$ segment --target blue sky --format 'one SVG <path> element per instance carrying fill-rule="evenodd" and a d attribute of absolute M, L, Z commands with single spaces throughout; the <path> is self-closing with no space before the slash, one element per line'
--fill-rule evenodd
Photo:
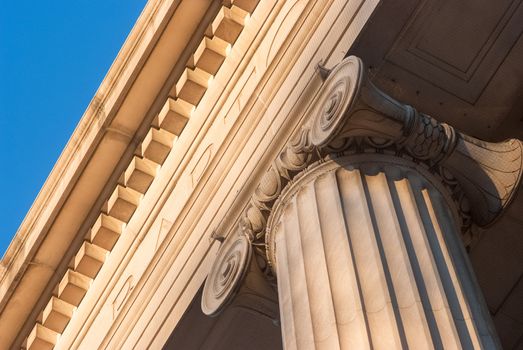
<path fill-rule="evenodd" d="M 91 100 L 144 6 L 147 0 L 10 1 L 0 0 L 0 183 L 3 187 L 0 203 L 0 257 L 4 253 L 82 115 Z"/>

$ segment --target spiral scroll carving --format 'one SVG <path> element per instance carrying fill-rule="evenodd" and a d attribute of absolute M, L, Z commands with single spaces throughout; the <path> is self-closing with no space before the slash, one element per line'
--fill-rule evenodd
<path fill-rule="evenodd" d="M 239 234 L 227 240 L 225 244 L 221 246 L 214 264 L 207 278 L 204 288 L 202 298 L 202 311 L 206 314 L 212 316 L 218 314 L 233 298 L 247 271 L 250 260 L 251 260 L 252 250 L 250 242 L 244 235 Z"/>
<path fill-rule="evenodd" d="M 315 102 L 315 106 L 311 113 L 310 137 L 311 143 L 318 147 L 321 147 L 329 143 L 343 126 L 346 120 L 346 114 L 354 104 L 362 81 L 363 71 L 363 67 L 360 60 L 354 57 L 350 57 L 342 62 L 332 70 L 322 89 L 322 93 L 318 100 Z"/>

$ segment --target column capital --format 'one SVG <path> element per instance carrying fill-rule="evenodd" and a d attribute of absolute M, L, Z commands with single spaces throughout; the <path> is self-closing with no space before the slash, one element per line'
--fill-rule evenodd
<path fill-rule="evenodd" d="M 361 60 L 353 55 L 345 59 L 330 71 L 314 101 L 303 126 L 278 155 L 257 187 L 246 210 L 243 212 L 240 225 L 252 241 L 263 241 L 266 225 L 272 206 L 284 187 L 298 173 L 315 161 L 335 154 L 386 153 L 409 159 L 426 167 L 441 178 L 451 191 L 467 227 L 472 219 L 479 227 L 491 224 L 511 201 L 521 180 L 523 153 L 521 140 L 512 139 L 497 143 L 486 142 L 461 133 L 452 127 L 395 100 L 374 86 L 365 74 Z"/>
<path fill-rule="evenodd" d="M 382 152 L 408 158 L 423 164 L 450 184 L 457 197 L 465 196 L 471 204 L 470 211 L 476 224 L 480 226 L 491 224 L 502 212 L 512 199 L 521 180 L 523 147 L 521 140 L 511 139 L 498 143 L 485 142 L 459 132 L 449 125 L 417 111 L 412 107 L 397 101 L 375 87 L 365 74 L 361 60 L 353 56 L 347 58 L 334 68 L 324 84 L 316 102 L 307 126 L 311 143 L 325 154 L 336 152 L 355 153 Z"/>
<path fill-rule="evenodd" d="M 277 156 L 255 189 L 245 210 L 241 213 L 237 229 L 259 253 L 266 240 L 267 220 L 276 201 L 286 186 L 298 174 L 315 162 L 344 155 L 363 154 L 387 154 L 412 161 L 440 179 L 456 202 L 456 208 L 460 213 L 463 226 L 468 227 L 472 221 L 479 226 L 491 224 L 503 211 L 513 198 L 521 179 L 523 155 L 523 143 L 513 138 L 499 143 L 490 143 L 465 135 L 452 127 L 395 100 L 374 86 L 364 72 L 364 66 L 359 58 L 350 55 L 331 70 L 321 69 L 323 84 L 313 101 L 302 126 Z M 215 267 L 206 283 L 206 289 L 211 291 L 221 268 Z M 224 261 L 219 252 L 217 265 L 223 266 Z M 232 284 L 240 283 L 243 278 L 236 278 Z M 235 288 L 228 288 L 229 293 L 234 294 Z M 264 267 L 266 273 L 270 274 L 268 267 Z M 249 265 L 243 264 L 243 270 Z M 226 244 L 221 249 L 228 249 Z"/>

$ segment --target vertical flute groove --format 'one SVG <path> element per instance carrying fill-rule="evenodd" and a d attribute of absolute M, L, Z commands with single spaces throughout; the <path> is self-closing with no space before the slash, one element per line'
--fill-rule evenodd
<path fill-rule="evenodd" d="M 451 315 L 451 322 L 456 329 L 461 346 L 466 349 L 470 349 L 474 348 L 474 344 L 466 326 L 458 295 L 460 291 L 455 289 L 455 285 L 452 275 L 452 262 L 449 257 L 445 248 L 444 243 L 437 227 L 433 226 L 438 224 L 431 215 L 430 210 L 427 204 L 426 199 L 423 193 L 424 190 L 417 184 L 412 183 L 413 191 L 417 206 L 419 209 L 420 214 L 431 251 L 434 257 L 435 265 L 434 272 L 439 274 L 439 280 L 442 286 L 442 291 L 447 300 Z"/>
<path fill-rule="evenodd" d="M 446 260 L 446 269 L 449 277 L 447 289 L 447 293 L 452 295 L 455 305 L 455 321 L 460 330 L 464 341 L 470 344 L 475 348 L 480 348 L 480 341 L 477 337 L 478 333 L 475 325 L 472 321 L 472 317 L 470 312 L 468 303 L 465 301 L 463 284 L 468 284 L 467 278 L 459 280 L 456 269 L 456 266 L 453 262 L 448 249 L 447 242 L 444 236 L 439 223 L 428 191 L 426 189 L 421 191 L 422 196 L 424 201 L 425 207 L 428 212 L 433 229 L 439 243 L 438 247 Z"/>
<path fill-rule="evenodd" d="M 380 209 L 386 204 L 383 198 L 372 196 L 371 193 L 375 194 L 376 190 L 379 186 L 380 178 L 380 174 L 374 175 L 361 175 L 361 180 L 367 203 L 367 209 L 372 225 L 377 249 L 379 253 L 388 290 L 388 294 L 397 329 L 397 333 L 400 341 L 402 349 L 407 348 L 407 342 L 404 327 L 400 313 L 399 305 L 397 299 L 397 292 L 396 288 L 401 286 L 393 285 L 392 276 L 392 272 L 396 267 L 393 261 L 389 266 L 390 262 L 386 255 L 384 244 L 382 237 L 386 241 L 389 234 L 390 227 L 385 228 L 378 224 L 378 219 L 382 219 L 379 215 Z M 383 229 L 386 233 L 382 234 Z"/>
<path fill-rule="evenodd" d="M 370 333 L 375 349 L 397 349 L 401 348 L 398 330 L 379 251 L 374 234 L 374 228 L 369 214 L 367 201 L 359 169 L 353 171 L 343 171 L 340 176 L 341 180 L 342 200 L 346 203 L 345 207 L 347 211 L 345 215 L 348 221 L 349 235 L 353 243 L 356 266 L 359 273 L 362 292 L 370 329 Z"/>
<path fill-rule="evenodd" d="M 286 243 L 285 232 L 278 234 L 278 244 L 279 248 L 276 253 L 278 260 L 282 262 L 277 265 L 278 283 L 279 286 L 278 293 L 283 332 L 282 331 L 283 343 L 286 350 L 298 350 L 296 342 L 297 336 L 295 325 L 295 315 L 296 315 L 294 303 L 297 303 L 290 294 L 291 286 L 289 272 L 288 268 L 290 265 L 287 255 L 286 249 L 287 245 Z M 283 223 L 280 221 L 276 232 L 285 231 Z"/>
<path fill-rule="evenodd" d="M 347 236 L 347 240 L 349 247 L 351 255 L 351 260 L 357 284 L 357 288 L 359 293 L 359 297 L 358 299 L 362 309 L 364 321 L 365 322 L 366 332 L 370 349 L 374 349 L 374 346 L 371 333 L 371 327 L 369 323 L 368 315 L 363 297 L 363 294 L 361 280 L 361 276 L 360 276 L 356 265 L 355 250 L 351 237 L 348 219 L 349 217 L 349 209 L 346 202 L 344 200 L 342 188 L 343 187 L 342 174 L 338 171 L 334 171 L 335 182 L 337 186 L 337 190 L 338 198 L 342 212 L 345 230 Z"/>
<path fill-rule="evenodd" d="M 460 342 L 446 342 L 444 345 L 434 310 L 431 305 L 431 299 L 430 294 L 434 292 L 427 287 L 426 278 L 427 280 L 425 265 L 433 266 L 434 264 L 426 243 L 424 239 L 424 232 L 420 228 L 421 222 L 417 209 L 413 200 L 411 190 L 407 180 L 404 179 L 396 181 L 389 179 L 388 183 L 392 199 L 409 259 L 422 305 L 434 348 L 439 349 L 457 347 Z M 448 307 L 435 311 L 438 313 L 448 311 Z M 450 330 L 450 334 L 455 334 L 455 330 Z M 436 281 L 433 277 L 431 281 Z M 449 333 L 447 329 L 445 334 Z"/>
<path fill-rule="evenodd" d="M 462 301 L 469 315 L 468 330 L 476 330 L 479 338 L 477 341 L 483 343 L 485 348 L 495 348 L 500 346 L 491 335 L 495 330 L 487 321 L 490 314 L 481 294 L 479 286 L 475 280 L 473 270 L 463 246 L 459 240 L 455 236 L 449 235 L 442 230 L 440 230 L 446 246 L 450 255 L 462 262 L 461 264 L 454 264 L 455 268 L 456 278 L 463 291 Z M 442 201 L 432 200 L 428 197 L 431 201 L 435 219 L 444 217 L 451 218 L 451 214 L 448 209 L 442 206 Z"/>
<path fill-rule="evenodd" d="M 364 349 L 369 348 L 369 338 L 359 292 L 358 285 L 348 239 L 348 234 L 344 221 L 343 210 L 339 195 L 335 172 L 331 172 L 317 179 L 315 183 L 317 207 L 319 216 L 324 247 L 324 251 L 328 269 L 331 295 L 334 306 L 339 337 L 340 347 L 345 348 Z"/>
<path fill-rule="evenodd" d="M 328 293 L 333 306 L 332 313 L 333 315 L 337 333 L 339 333 L 339 321 L 335 311 L 335 302 L 332 289 L 333 281 L 331 274 L 332 274 L 332 267 L 329 271 L 329 263 L 327 255 L 330 247 L 326 243 L 327 238 L 326 235 L 329 227 L 325 225 L 325 219 L 326 218 L 322 219 L 322 214 L 320 206 L 325 203 L 320 202 L 319 197 L 319 193 L 318 189 L 321 179 L 320 177 L 314 181 L 313 191 L 315 206 L 315 212 L 318 222 L 321 241 L 322 253 L 324 260 L 326 270 L 328 279 L 329 290 Z M 338 348 L 341 348 L 341 345 L 338 340 Z M 340 339 L 339 334 L 338 335 L 338 339 Z M 332 266 L 332 262 L 330 265 Z"/>
<path fill-rule="evenodd" d="M 418 291 L 414 278 L 410 262 L 401 233 L 398 221 L 398 214 L 394 208 L 386 176 L 383 172 L 373 176 L 366 176 L 366 181 L 368 185 L 369 201 L 372 205 L 372 214 L 376 227 L 377 238 L 383 252 L 384 266 L 389 280 L 393 287 L 391 289 L 394 308 L 397 313 L 398 327 L 405 342 L 410 347 L 418 349 L 429 349 L 433 347 L 430 341 L 430 334 Z M 420 333 L 426 336 L 420 337 Z"/>
<path fill-rule="evenodd" d="M 287 255 L 289 264 L 288 269 L 291 287 L 291 295 L 293 302 L 294 311 L 300 310 L 300 317 L 295 317 L 295 323 L 297 339 L 296 341 L 298 349 L 309 349 L 314 343 L 313 327 L 310 309 L 310 300 L 308 294 L 308 287 L 304 268 L 300 234 L 300 230 L 297 213 L 295 198 L 289 206 L 285 218 L 285 228 Z"/>
<path fill-rule="evenodd" d="M 300 234 L 302 250 L 302 254 L 308 258 L 304 260 L 304 265 L 310 303 L 311 316 L 313 323 L 314 338 L 315 344 L 318 349 L 334 349 L 339 348 L 338 337 L 335 318 L 325 257 L 322 237 L 314 186 L 314 182 L 309 186 L 304 188 L 297 194 L 297 210 L 298 220 L 300 227 Z"/>
<path fill-rule="evenodd" d="M 291 184 L 277 213 L 274 236 L 277 274 L 285 344 L 286 349 L 457 349 L 496 348 L 495 340 L 488 328 L 483 335 L 486 321 L 481 319 L 480 308 L 470 304 L 481 302 L 474 290 L 474 281 L 463 254 L 459 249 L 459 232 L 446 200 L 440 189 L 408 167 L 386 165 L 380 166 L 342 167 L 331 163 L 325 172 L 314 168 Z"/>
<path fill-rule="evenodd" d="M 445 275 L 446 266 L 448 262 L 444 261 L 434 231 L 428 212 L 424 203 L 420 203 L 418 193 L 420 195 L 423 187 L 406 179 L 400 183 L 396 183 L 399 189 L 403 189 L 401 197 L 407 217 L 407 221 L 411 228 L 411 239 L 414 243 L 417 257 L 421 260 L 422 271 L 429 295 L 429 300 L 437 322 L 440 333 L 443 337 L 442 341 L 445 348 L 450 347 L 460 347 L 461 338 L 452 310 L 452 306 L 449 301 L 449 296 L 447 292 L 449 279 Z"/>
<path fill-rule="evenodd" d="M 353 267 L 347 233 L 344 225 L 341 204 L 339 200 L 334 172 L 331 172 L 315 180 L 314 187 L 316 200 L 324 253 L 331 292 L 332 303 L 334 307 L 333 312 L 335 316 L 340 348 L 348 348 L 367 349 L 369 344 L 363 312 L 357 289 L 357 282 Z"/>

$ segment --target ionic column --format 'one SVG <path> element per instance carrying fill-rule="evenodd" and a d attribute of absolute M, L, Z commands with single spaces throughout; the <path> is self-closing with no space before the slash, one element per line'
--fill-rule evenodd
<path fill-rule="evenodd" d="M 311 105 L 304 123 L 270 165 L 240 216 L 236 230 L 249 247 L 259 249 L 265 245 L 268 262 L 276 278 L 283 338 L 285 349 L 495 349 L 499 347 L 492 323 L 463 246 L 471 242 L 470 225 L 487 226 L 501 215 L 514 196 L 522 178 L 523 143 L 518 140 L 490 143 L 470 137 L 393 99 L 379 90 L 366 78 L 361 61 L 355 57 L 348 57 L 331 70 L 321 69 L 325 81 Z M 237 236 L 231 235 L 226 241 L 208 278 L 204 292 L 213 305 L 225 305 L 246 282 L 247 254 L 241 265 L 230 264 L 227 251 Z M 226 293 L 212 286 L 224 285 L 227 280 Z M 235 279 L 229 276 L 235 270 Z"/>
<path fill-rule="evenodd" d="M 283 340 L 286 349 L 465 349 L 496 348 L 495 337 L 490 329 L 468 265 L 464 251 L 460 246 L 460 231 L 456 213 L 451 210 L 454 204 L 434 178 L 413 163 L 392 157 L 364 155 L 348 157 L 320 164 L 302 174 L 296 182 L 286 188 L 273 208 L 268 224 L 267 233 L 269 256 L 277 277 Z"/>

